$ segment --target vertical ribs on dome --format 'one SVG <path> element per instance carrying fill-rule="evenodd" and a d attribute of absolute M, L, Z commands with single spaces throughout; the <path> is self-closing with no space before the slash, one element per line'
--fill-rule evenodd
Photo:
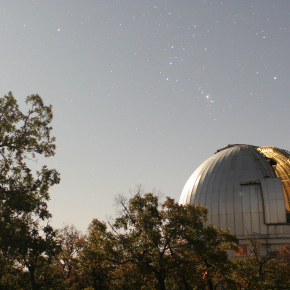
<path fill-rule="evenodd" d="M 246 237 L 254 233 L 271 239 L 271 244 L 278 246 L 289 243 L 290 239 L 290 152 L 273 147 L 261 147 L 244 144 L 230 144 L 225 147 L 220 149 L 212 156 L 203 162 L 193 173 L 185 185 L 180 198 L 180 203 L 185 204 L 189 203 L 196 204 L 200 203 L 204 206 L 208 208 L 208 219 L 207 224 L 212 224 L 224 230 L 228 228 L 232 234 L 236 234 L 239 240 L 241 245 L 247 245 Z"/>

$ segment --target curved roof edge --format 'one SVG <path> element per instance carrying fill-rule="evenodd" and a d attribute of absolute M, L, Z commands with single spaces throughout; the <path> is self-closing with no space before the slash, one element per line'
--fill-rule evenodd
<path fill-rule="evenodd" d="M 247 144 L 228 144 L 228 145 L 224 147 L 217 150 L 214 154 L 215 154 L 229 148 L 237 146 L 244 147 L 250 147 L 259 148 L 260 146 L 251 145 Z"/>

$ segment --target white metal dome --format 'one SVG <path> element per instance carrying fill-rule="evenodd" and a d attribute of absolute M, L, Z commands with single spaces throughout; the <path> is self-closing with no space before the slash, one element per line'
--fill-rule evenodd
<path fill-rule="evenodd" d="M 289 206 L 288 202 L 289 196 L 287 186 L 289 185 L 290 163 L 290 156 L 288 152 L 274 147 L 259 147 L 241 144 L 229 145 L 219 150 L 211 157 L 204 162 L 196 169 L 187 182 L 184 187 L 179 202 L 181 204 L 186 204 L 191 203 L 196 204 L 200 203 L 208 208 L 209 213 L 207 224 L 213 224 L 224 230 L 228 228 L 232 234 L 236 234 L 239 239 L 243 240 L 250 234 L 259 234 L 271 239 L 284 239 L 285 241 L 278 241 L 283 244 L 289 243 L 290 233 L 290 223 L 287 223 L 287 219 Z M 284 177 L 281 177 L 282 171 Z M 269 154 L 270 150 L 273 154 Z M 272 152 L 276 151 L 276 155 Z M 283 159 L 279 158 L 283 155 Z"/>

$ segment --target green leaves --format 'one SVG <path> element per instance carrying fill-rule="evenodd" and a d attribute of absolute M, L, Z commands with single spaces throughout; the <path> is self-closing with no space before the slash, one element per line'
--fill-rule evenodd
<path fill-rule="evenodd" d="M 99 285 L 110 285 L 121 285 L 127 289 L 135 289 L 133 285 L 150 289 L 192 289 L 198 285 L 200 290 L 208 285 L 216 285 L 220 282 L 225 280 L 225 273 L 228 273 L 230 261 L 226 252 L 236 247 L 237 239 L 228 233 L 212 226 L 205 227 L 207 209 L 199 205 L 189 205 L 183 206 L 178 204 L 168 196 L 163 204 L 159 203 L 159 197 L 151 193 L 143 195 L 139 192 L 128 201 L 120 195 L 116 199 L 120 215 L 110 225 L 112 231 L 108 230 L 106 224 L 94 219 L 89 228 L 88 243 L 81 254 L 87 265 L 87 269 L 91 269 L 91 278 Z M 141 278 L 137 281 L 133 277 L 137 272 Z M 106 282 L 99 278 L 106 273 Z M 122 277 L 127 277 L 126 282 Z M 96 273 L 102 273 L 100 277 Z"/>
<path fill-rule="evenodd" d="M 46 157 L 53 156 L 55 151 L 55 138 L 51 136 L 52 127 L 49 126 L 53 116 L 52 111 L 52 106 L 45 106 L 39 95 L 31 95 L 26 98 L 26 103 L 29 107 L 27 114 L 20 111 L 16 100 L 13 96 L 11 92 L 0 99 L 0 248 L 1 256 L 10 261 L 29 269 L 30 279 L 33 290 L 37 288 L 34 275 L 37 271 L 37 267 L 56 253 L 58 247 L 55 241 L 55 232 L 49 225 L 45 226 L 39 226 L 39 220 L 48 220 L 51 216 L 47 208 L 47 202 L 49 199 L 49 187 L 59 183 L 60 179 L 59 173 L 54 169 L 48 169 L 45 165 L 37 172 L 33 173 L 27 165 L 26 160 L 35 160 L 37 155 L 42 155 Z M 0 288 L 2 283 L 0 279 Z"/>
<path fill-rule="evenodd" d="M 50 186 L 59 183 L 60 179 L 57 170 L 50 170 L 45 166 L 34 176 L 24 161 L 28 158 L 35 158 L 37 154 L 41 154 L 46 157 L 54 155 L 55 146 L 54 142 L 56 138 L 49 136 L 52 129 L 49 125 L 52 119 L 52 106 L 44 106 L 43 102 L 39 95 L 32 95 L 26 98 L 26 103 L 31 106 L 27 114 L 21 112 L 17 103 L 11 92 L 0 99 L 0 216 L 10 211 L 10 213 L 18 216 L 25 213 L 33 212 L 40 215 L 42 219 L 50 216 L 44 213 L 46 206 L 43 202 L 49 199 L 48 190 Z"/>
<path fill-rule="evenodd" d="M 261 237 L 249 236 L 248 238 L 250 254 L 240 259 L 233 260 L 234 267 L 233 278 L 236 284 L 236 288 L 247 290 L 258 289 L 289 289 L 290 285 L 290 269 L 289 264 L 290 258 L 289 251 L 289 245 L 286 245 L 282 248 L 278 250 L 272 250 L 267 238 Z"/>
<path fill-rule="evenodd" d="M 18 105 L 11 92 L 6 95 L 0 100 L 0 146 L 3 159 L 13 156 L 19 162 L 26 158 L 29 152 L 34 159 L 35 153 L 42 154 L 46 157 L 54 155 L 55 146 L 54 142 L 55 138 L 50 136 L 51 129 L 53 128 L 48 126 L 53 118 L 52 110 L 52 106 L 44 106 L 42 99 L 39 95 L 31 95 L 26 98 L 26 103 L 31 106 L 27 114 L 22 113 L 19 109 Z"/>

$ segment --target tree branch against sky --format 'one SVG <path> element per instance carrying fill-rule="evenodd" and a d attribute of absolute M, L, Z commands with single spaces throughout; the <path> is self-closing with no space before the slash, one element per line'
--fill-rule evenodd
<path fill-rule="evenodd" d="M 56 233 L 48 222 L 51 216 L 47 208 L 47 203 L 50 198 L 49 192 L 49 188 L 54 185 L 59 183 L 60 179 L 59 173 L 54 169 L 48 169 L 45 165 L 38 171 L 32 172 L 27 164 L 27 160 L 35 160 L 38 154 L 47 157 L 53 156 L 55 151 L 55 138 L 51 136 L 52 127 L 49 126 L 53 117 L 52 110 L 52 106 L 45 106 L 39 95 L 31 95 L 26 98 L 26 103 L 29 108 L 27 114 L 20 111 L 16 100 L 11 92 L 0 99 L 0 250 L 4 266 L 6 261 L 13 261 L 19 263 L 23 268 L 28 267 L 32 289 L 37 289 L 37 282 L 35 279 L 35 273 L 44 261 L 50 258 L 57 253 L 58 247 L 57 242 L 55 239 Z M 39 221 L 42 221 L 41 226 Z"/>

